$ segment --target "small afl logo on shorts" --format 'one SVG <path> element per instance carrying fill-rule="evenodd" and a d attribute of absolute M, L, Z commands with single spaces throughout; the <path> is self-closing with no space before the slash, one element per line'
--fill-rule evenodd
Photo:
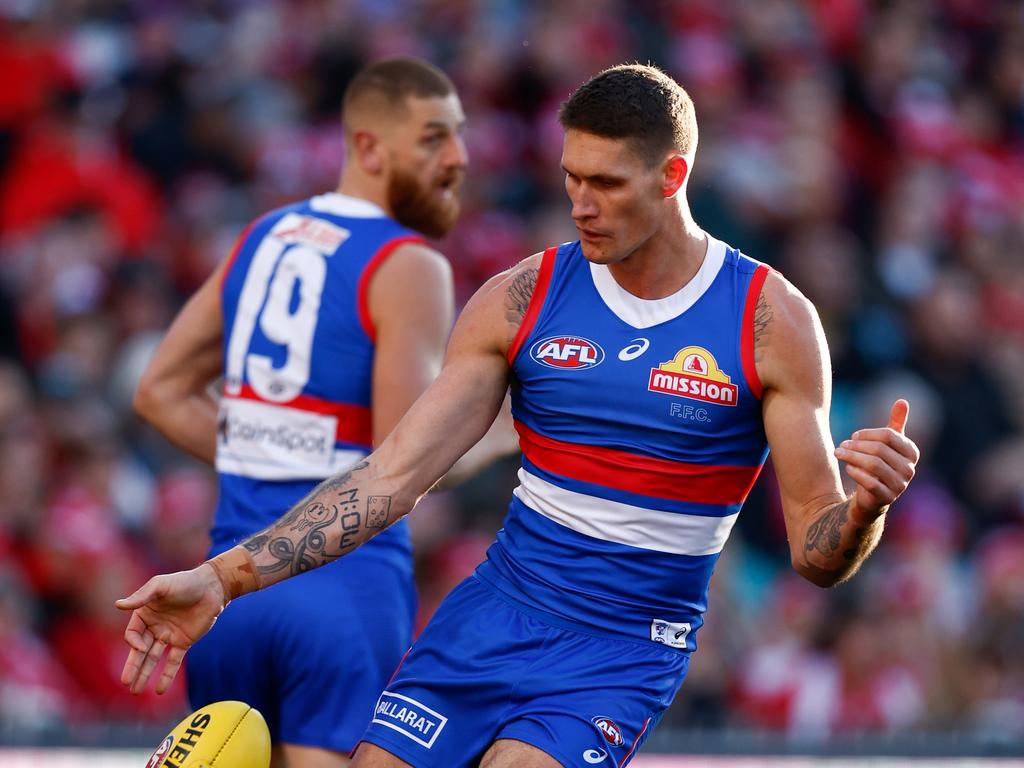
<path fill-rule="evenodd" d="M 592 718 L 592 722 L 601 733 L 606 742 L 612 746 L 618 747 L 624 745 L 624 739 L 621 729 L 614 721 L 607 717 L 600 716 Z"/>
<path fill-rule="evenodd" d="M 161 762 L 168 754 L 173 743 L 173 737 L 169 734 L 159 746 L 150 758 L 145 767 L 146 768 L 157 768 Z"/>
<path fill-rule="evenodd" d="M 530 352 L 532 358 L 545 366 L 562 369 L 584 369 L 598 366 L 603 360 L 605 355 L 603 349 L 596 343 L 587 339 L 575 336 L 557 336 L 546 338 L 535 343 Z"/>

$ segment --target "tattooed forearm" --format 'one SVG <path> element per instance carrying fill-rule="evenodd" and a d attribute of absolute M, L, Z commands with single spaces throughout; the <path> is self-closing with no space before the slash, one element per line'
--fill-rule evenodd
<path fill-rule="evenodd" d="M 763 292 L 759 296 L 755 309 L 753 324 L 754 326 L 754 338 L 755 360 L 757 360 L 760 349 L 767 340 L 769 333 L 769 327 L 773 318 L 773 309 L 768 303 Z"/>
<path fill-rule="evenodd" d="M 384 529 L 391 519 L 391 497 L 378 494 L 369 496 L 364 510 L 357 474 L 371 466 L 368 461 L 362 461 L 346 472 L 325 480 L 275 523 L 246 541 L 244 545 L 251 555 L 261 576 L 273 574 L 294 575 L 313 569 L 340 557 L 358 546 L 373 535 L 368 529 Z"/>
<path fill-rule="evenodd" d="M 529 268 L 520 272 L 513 278 L 506 291 L 505 300 L 505 318 L 511 326 L 510 330 L 512 338 L 516 334 L 529 306 L 538 279 L 539 269 L 535 268 Z"/>
<path fill-rule="evenodd" d="M 884 523 L 881 517 L 870 522 L 860 524 L 851 512 L 851 501 L 848 499 L 826 507 L 809 526 L 803 545 L 805 556 L 798 570 L 818 586 L 832 586 L 850 578 L 867 558 L 879 541 Z"/>
<path fill-rule="evenodd" d="M 842 529 L 848 517 L 849 500 L 845 500 L 826 509 L 821 515 L 808 529 L 805 547 L 808 552 L 816 550 L 827 557 L 831 557 L 840 545 L 842 537 Z"/>

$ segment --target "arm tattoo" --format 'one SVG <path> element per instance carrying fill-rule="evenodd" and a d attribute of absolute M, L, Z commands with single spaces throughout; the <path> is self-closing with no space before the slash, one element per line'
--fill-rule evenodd
<path fill-rule="evenodd" d="M 510 337 L 514 338 L 523 320 L 530 303 L 538 279 L 539 269 L 531 268 L 519 272 L 512 280 L 507 289 L 505 299 L 505 316 L 510 325 Z"/>
<path fill-rule="evenodd" d="M 753 324 L 754 324 L 754 338 L 755 360 L 758 359 L 759 348 L 766 339 L 769 325 L 773 317 L 773 308 L 768 304 L 763 292 L 759 296 L 755 309 Z"/>
<path fill-rule="evenodd" d="M 364 524 L 364 515 L 360 511 L 361 502 L 359 487 L 343 487 L 350 484 L 354 473 L 369 467 L 369 462 L 363 461 L 342 474 L 329 478 L 320 484 L 278 521 L 244 542 L 244 546 L 254 557 L 260 555 L 257 571 L 267 574 L 287 569 L 290 575 L 295 575 L 320 566 L 345 554 L 360 543 L 357 535 Z M 372 496 L 368 502 L 365 523 L 365 527 L 384 528 L 389 517 L 391 496 Z M 328 534 L 333 526 L 340 529 L 336 548 L 328 548 Z"/>
<path fill-rule="evenodd" d="M 366 526 L 369 528 L 377 528 L 381 529 L 386 527 L 389 518 L 391 503 L 391 496 L 370 495 L 367 499 L 367 515 Z"/>
<path fill-rule="evenodd" d="M 809 527 L 805 547 L 808 552 L 816 550 L 826 557 L 832 556 L 841 543 L 842 529 L 848 517 L 849 500 L 845 500 L 826 509 L 822 515 Z"/>

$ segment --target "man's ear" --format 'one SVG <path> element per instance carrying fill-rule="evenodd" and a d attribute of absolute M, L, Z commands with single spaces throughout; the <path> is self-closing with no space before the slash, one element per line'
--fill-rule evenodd
<path fill-rule="evenodd" d="M 672 156 L 666 161 L 663 182 L 663 194 L 665 198 L 674 197 L 683 185 L 686 179 L 688 171 L 688 165 L 686 159 L 682 156 L 677 154 Z"/>
<path fill-rule="evenodd" d="M 353 132 L 351 140 L 354 158 L 364 172 L 370 175 L 376 175 L 382 172 L 384 168 L 384 154 L 382 144 L 378 136 L 368 130 L 357 130 Z"/>

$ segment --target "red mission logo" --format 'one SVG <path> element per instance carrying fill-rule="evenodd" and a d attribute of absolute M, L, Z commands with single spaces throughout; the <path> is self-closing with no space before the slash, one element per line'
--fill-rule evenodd
<path fill-rule="evenodd" d="M 582 369 L 594 367 L 602 362 L 604 358 L 604 351 L 598 344 L 587 339 L 574 336 L 555 336 L 541 340 L 534 344 L 530 352 L 532 358 L 538 362 L 549 367 L 564 369 Z"/>
<path fill-rule="evenodd" d="M 679 351 L 672 360 L 651 369 L 648 387 L 649 391 L 688 398 L 721 405 L 736 406 L 738 395 L 738 386 L 730 382 L 731 378 L 719 369 L 716 359 L 709 351 L 701 347 L 691 346 Z"/>

